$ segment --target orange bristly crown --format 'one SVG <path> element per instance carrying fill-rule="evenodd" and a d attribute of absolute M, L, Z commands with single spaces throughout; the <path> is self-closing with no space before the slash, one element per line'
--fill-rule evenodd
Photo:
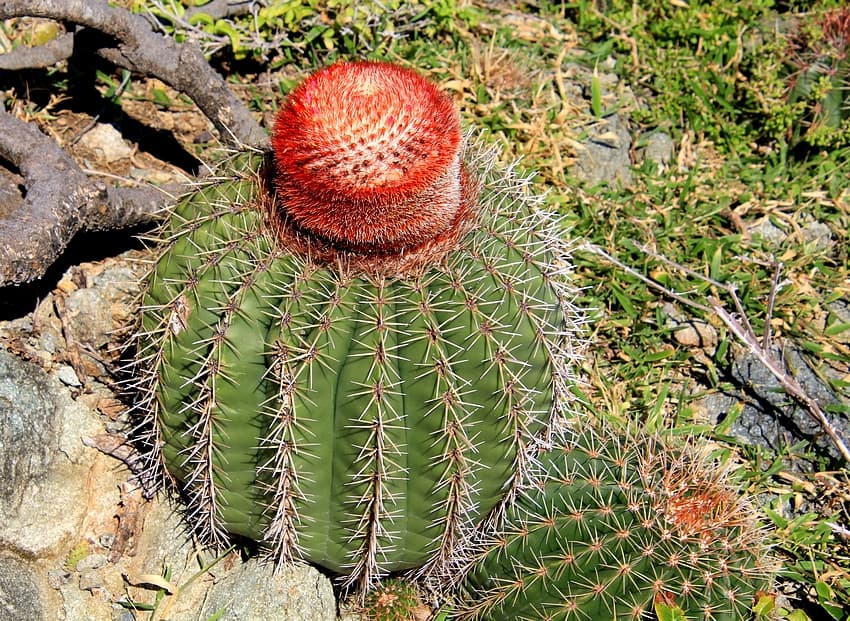
<path fill-rule="evenodd" d="M 417 72 L 383 62 L 348 62 L 335 64 L 318 71 L 294 89 L 277 115 L 272 137 L 274 157 L 274 183 L 280 208 L 298 229 L 340 249 L 376 253 L 398 252 L 424 244 L 452 227 L 462 201 L 460 148 L 461 136 L 459 116 L 451 99 Z"/>

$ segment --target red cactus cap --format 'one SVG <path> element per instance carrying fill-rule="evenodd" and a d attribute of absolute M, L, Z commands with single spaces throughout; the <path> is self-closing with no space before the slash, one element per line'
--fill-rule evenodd
<path fill-rule="evenodd" d="M 410 70 L 387 63 L 369 62 L 338 63 L 317 71 L 293 90 L 277 115 L 272 137 L 275 165 L 275 183 L 281 210 L 300 228 L 342 248 L 374 252 L 397 251 L 433 238 L 451 226 L 461 201 L 460 120 L 452 100 L 426 79 Z"/>

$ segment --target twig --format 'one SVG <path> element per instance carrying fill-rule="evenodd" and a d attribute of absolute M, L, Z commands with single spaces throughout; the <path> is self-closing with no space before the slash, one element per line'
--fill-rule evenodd
<path fill-rule="evenodd" d="M 674 290 L 666 287 L 636 271 L 595 244 L 585 243 L 579 249 L 599 255 L 637 279 L 654 289 L 686 306 L 715 314 L 740 341 L 747 346 L 756 357 L 774 376 L 789 395 L 801 403 L 829 437 L 843 458 L 850 463 L 850 450 L 835 428 L 829 421 L 816 400 L 810 397 L 796 379 L 790 375 L 782 363 L 770 354 L 768 347 L 770 341 L 767 330 L 764 339 L 760 342 L 749 321 L 734 285 L 722 283 L 674 262 L 646 247 L 641 247 L 642 251 L 671 267 L 727 293 L 732 298 L 738 317 L 731 315 L 716 296 L 707 296 L 708 306 L 692 300 Z M 776 292 L 779 287 L 779 277 L 781 265 L 777 263 L 769 299 L 767 325 L 773 310 Z"/>
<path fill-rule="evenodd" d="M 721 305 L 719 300 L 712 296 L 709 301 L 714 312 L 738 339 L 748 346 L 750 350 L 774 376 L 788 393 L 804 405 L 810 414 L 818 423 L 830 438 L 844 459 L 850 462 L 850 451 L 834 427 L 828 420 L 816 400 L 810 397 L 796 379 L 791 376 L 783 366 L 764 349 L 763 345 L 752 331 L 744 329 L 739 322 Z"/>
<path fill-rule="evenodd" d="M 208 64 L 199 49 L 193 45 L 179 43 L 153 31 L 146 19 L 121 8 L 109 6 L 104 0 L 4 0 L 0 5 L 0 19 L 26 16 L 47 18 L 88 27 L 108 35 L 115 42 L 114 46 L 102 47 L 96 52 L 114 64 L 140 74 L 156 77 L 191 98 L 218 129 L 223 141 L 259 147 L 267 142 L 267 136 L 244 104 L 231 92 L 223 78 Z"/>
<path fill-rule="evenodd" d="M 15 212 L 0 218 L 0 285 L 26 282 L 40 277 L 59 255 L 73 236 L 80 230 L 105 230 L 133 226 L 153 220 L 169 198 L 169 194 L 153 186 L 141 188 L 125 188 L 109 187 L 100 181 L 91 180 L 65 151 L 33 125 L 23 122 L 0 108 L 0 157 L 17 167 L 25 180 L 26 196 L 20 208 Z"/>
<path fill-rule="evenodd" d="M 654 289 L 684 305 L 706 312 L 711 312 L 711 308 L 685 297 L 680 293 L 672 289 L 668 288 L 653 280 L 645 276 L 607 252 L 596 244 L 586 243 L 578 247 L 578 251 L 584 251 L 593 253 L 601 256 L 627 273 Z"/>

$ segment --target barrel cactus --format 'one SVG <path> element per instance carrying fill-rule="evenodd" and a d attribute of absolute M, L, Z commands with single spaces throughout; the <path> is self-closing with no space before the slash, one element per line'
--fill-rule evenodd
<path fill-rule="evenodd" d="M 749 620 L 760 592 L 770 591 L 772 568 L 766 534 L 760 527 L 752 506 L 731 481 L 728 468 L 717 467 L 695 443 L 677 445 L 640 433 L 623 433 L 590 426 L 578 431 L 561 428 L 550 449 L 541 453 L 527 484 L 507 513 L 505 523 L 496 531 L 479 535 L 469 548 L 471 561 L 461 587 L 464 598 L 459 618 L 486 620 L 560 621 L 598 619 L 617 621 L 664 618 L 734 621 Z"/>
<path fill-rule="evenodd" d="M 551 216 L 542 211 L 525 178 L 495 163 L 493 154 L 462 135 L 459 117 L 450 98 L 416 72 L 385 63 L 359 62 L 326 66 L 295 88 L 281 107 L 272 134 L 270 152 L 241 151 L 224 160 L 213 177 L 177 202 L 158 234 L 159 251 L 146 282 L 137 346 L 150 458 L 185 496 L 188 518 L 205 541 L 220 545 L 235 536 L 254 539 L 279 559 L 306 559 L 342 576 L 344 584 L 362 592 L 388 572 L 435 566 L 455 555 L 457 542 L 496 507 L 521 478 L 538 436 L 565 405 L 579 315 L 571 305 L 566 247 Z"/>

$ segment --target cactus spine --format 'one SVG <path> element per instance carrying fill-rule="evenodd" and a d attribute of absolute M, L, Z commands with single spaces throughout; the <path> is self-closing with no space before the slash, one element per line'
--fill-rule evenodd
<path fill-rule="evenodd" d="M 500 502 L 522 475 L 537 434 L 563 406 L 578 315 L 571 307 L 564 243 L 528 192 L 528 183 L 461 139 L 459 121 L 451 101 L 416 73 L 383 63 L 343 63 L 319 71 L 294 90 L 280 111 L 272 138 L 273 154 L 238 153 L 223 165 L 217 178 L 180 200 L 162 231 L 162 248 L 148 279 L 138 345 L 152 457 L 185 494 L 190 520 L 207 542 L 222 543 L 235 534 L 259 541 L 280 559 L 303 558 L 343 575 L 345 584 L 362 592 L 387 572 L 440 564 L 455 554 L 458 540 Z"/>
<path fill-rule="evenodd" d="M 672 448 L 654 437 L 598 430 L 592 426 L 578 432 L 563 431 L 550 450 L 542 452 L 528 484 L 509 511 L 500 532 L 481 535 L 473 547 L 481 551 L 464 580 L 465 618 L 563 621 L 583 619 L 629 620 L 652 619 L 656 603 L 681 610 L 687 619 L 734 621 L 750 618 L 758 591 L 769 589 L 772 566 L 767 554 L 766 536 L 757 525 L 754 512 L 729 481 L 728 472 L 707 462 L 706 453 L 691 445 Z"/>

